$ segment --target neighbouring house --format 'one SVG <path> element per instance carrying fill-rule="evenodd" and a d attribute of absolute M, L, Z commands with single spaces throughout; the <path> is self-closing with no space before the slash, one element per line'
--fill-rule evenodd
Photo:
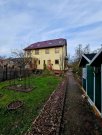
<path fill-rule="evenodd" d="M 97 113 L 102 116 L 102 49 L 96 54 L 86 54 L 82 55 L 82 58 L 81 58 L 79 66 L 82 67 L 82 72 L 83 70 L 82 77 L 82 85 L 84 89 L 87 96 L 88 96 L 88 100 L 90 103 L 94 108 Z"/>
<path fill-rule="evenodd" d="M 34 65 L 35 69 L 37 69 L 42 70 L 46 68 L 50 70 L 59 71 L 63 71 L 67 69 L 67 59 L 68 61 L 67 56 L 67 40 L 62 38 L 57 39 L 51 40 L 50 40 L 34 43 L 30 45 L 24 49 L 25 53 L 25 57 L 28 57 L 35 58 L 37 59 L 33 62 L 35 66 Z"/>
<path fill-rule="evenodd" d="M 8 72 L 10 67 L 12 67 L 13 62 L 8 59 L 0 59 L 0 81 L 7 80 L 7 77 L 9 73 Z"/>
<path fill-rule="evenodd" d="M 31 59 L 23 57 L 21 58 L 14 58 L 0 59 L 0 81 L 8 80 L 9 79 L 13 79 L 14 77 L 18 77 L 26 75 L 25 74 L 26 71 L 26 74 L 30 74 L 31 70 L 31 68 L 32 62 L 31 64 L 32 59 L 30 58 Z"/>
<path fill-rule="evenodd" d="M 13 68 L 17 69 L 21 68 L 24 69 L 22 68 L 31 69 L 32 67 L 32 61 L 36 60 L 37 59 L 27 58 L 23 57 L 25 58 L 22 57 L 22 58 L 17 57 L 19 58 L 10 58 L 4 59 L 0 59 L 0 67 L 1 69 L 5 69 L 6 66 L 8 69 L 12 69 L 10 68 L 14 69 Z"/>
<path fill-rule="evenodd" d="M 0 59 L 0 70 L 2 67 L 3 63 L 3 59 Z"/>

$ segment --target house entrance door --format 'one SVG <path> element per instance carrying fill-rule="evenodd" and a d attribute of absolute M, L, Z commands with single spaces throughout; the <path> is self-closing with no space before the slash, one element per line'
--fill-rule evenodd
<path fill-rule="evenodd" d="M 52 67 L 51 60 L 48 60 L 47 63 L 49 71 L 50 70 L 52 70 Z"/>

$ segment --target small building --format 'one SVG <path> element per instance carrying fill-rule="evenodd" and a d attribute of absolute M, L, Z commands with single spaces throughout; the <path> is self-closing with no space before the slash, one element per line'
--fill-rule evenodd
<path fill-rule="evenodd" d="M 82 77 L 83 87 L 87 96 L 88 96 L 88 100 L 98 113 L 102 118 L 102 49 L 100 49 L 100 51 L 96 54 L 86 54 L 82 55 L 82 57 L 80 61 L 79 66 L 82 67 L 83 73 L 82 72 Z"/>
<path fill-rule="evenodd" d="M 84 89 L 91 99 L 93 102 L 93 80 L 94 76 L 93 71 L 93 66 L 92 68 L 89 64 L 92 59 L 96 54 L 94 53 L 90 53 L 92 54 L 83 54 L 79 64 L 79 67 L 82 67 L 82 84 Z"/>
<path fill-rule="evenodd" d="M 90 66 L 94 67 L 94 95 L 95 93 L 94 99 L 94 103 L 97 109 L 101 115 L 102 117 L 102 49 L 100 49 L 100 50 L 95 56 L 90 63 Z"/>
<path fill-rule="evenodd" d="M 66 60 L 67 52 L 67 43 L 66 39 L 60 38 L 58 39 L 50 40 L 34 43 L 30 45 L 24 49 L 25 53 L 25 57 L 37 58 L 36 59 L 36 60 L 34 64 L 35 64 L 36 69 L 42 70 L 46 68 L 50 70 L 58 71 L 62 71 L 66 69 L 67 67 L 67 62 L 66 64 L 67 58 Z"/>

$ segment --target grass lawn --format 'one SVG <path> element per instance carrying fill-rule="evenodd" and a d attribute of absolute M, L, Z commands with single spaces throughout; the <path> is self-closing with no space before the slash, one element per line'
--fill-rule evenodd
<path fill-rule="evenodd" d="M 31 77 L 30 82 L 33 88 L 33 90 L 32 91 L 27 93 L 23 92 L 17 92 L 12 90 L 8 90 L 8 89 L 4 87 L 10 84 L 9 83 L 8 81 L 0 83 L 0 94 L 4 94 L 2 95 L 4 96 L 0 97 L 0 135 L 19 135 L 23 134 L 28 130 L 26 129 L 30 128 L 31 124 L 35 117 L 36 117 L 43 106 L 45 102 L 46 102 L 50 95 L 55 89 L 59 82 L 60 82 L 61 78 L 53 76 L 40 76 L 38 77 Z M 7 110 L 7 105 L 12 101 L 17 101 L 15 100 L 20 100 L 24 102 L 24 105 L 20 108 L 16 110 Z M 35 87 L 37 88 L 34 88 Z"/>

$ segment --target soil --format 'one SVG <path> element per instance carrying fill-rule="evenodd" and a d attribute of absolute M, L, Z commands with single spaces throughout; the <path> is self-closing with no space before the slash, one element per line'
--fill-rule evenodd
<path fill-rule="evenodd" d="M 23 86 L 21 85 L 14 85 L 6 87 L 10 90 L 13 90 L 21 92 L 28 92 L 32 91 L 32 88 Z"/>
<path fill-rule="evenodd" d="M 60 125 L 61 117 L 62 113 L 62 109 L 64 100 L 64 97 L 66 85 L 66 81 L 64 80 L 58 87 L 56 91 L 52 94 L 47 102 L 44 107 L 40 114 L 35 120 L 32 124 L 31 128 L 32 129 L 25 134 L 26 135 L 56 135 L 57 132 Z"/>
<path fill-rule="evenodd" d="M 82 90 L 80 89 L 71 72 L 69 72 L 68 75 L 69 76 L 68 83 L 68 88 L 66 96 L 65 106 L 63 119 L 62 123 L 62 132 L 59 134 L 64 135 L 102 135 L 102 120 L 101 118 L 96 116 L 92 108 L 89 104 L 87 100 L 83 98 L 82 94 L 83 94 Z"/>
<path fill-rule="evenodd" d="M 21 101 L 14 101 L 10 103 L 7 107 L 8 110 L 14 110 L 20 108 L 22 105 L 23 107 L 23 102 Z"/>

